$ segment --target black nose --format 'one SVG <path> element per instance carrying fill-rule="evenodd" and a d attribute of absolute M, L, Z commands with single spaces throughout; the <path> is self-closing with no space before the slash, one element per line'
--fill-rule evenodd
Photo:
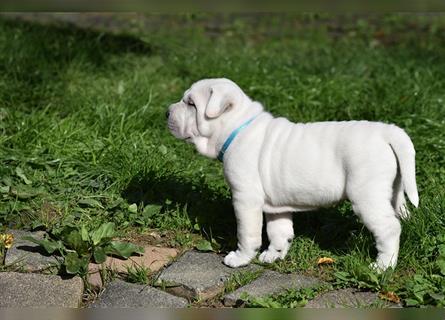
<path fill-rule="evenodd" d="M 165 114 L 166 118 L 168 119 L 170 114 L 171 113 L 167 110 Z"/>

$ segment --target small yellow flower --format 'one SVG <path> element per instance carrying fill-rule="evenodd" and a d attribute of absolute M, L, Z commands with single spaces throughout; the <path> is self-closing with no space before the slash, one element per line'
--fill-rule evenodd
<path fill-rule="evenodd" d="M 5 238 L 4 242 L 5 248 L 9 249 L 12 246 L 14 238 L 13 234 L 5 234 Z"/>
<path fill-rule="evenodd" d="M 8 249 L 12 247 L 14 237 L 13 234 L 0 234 L 0 242 L 4 247 L 4 248 Z"/>

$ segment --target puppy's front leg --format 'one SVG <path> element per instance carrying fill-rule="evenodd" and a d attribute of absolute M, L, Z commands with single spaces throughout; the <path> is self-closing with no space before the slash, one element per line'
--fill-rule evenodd
<path fill-rule="evenodd" d="M 261 245 L 261 238 L 263 217 L 261 205 L 248 205 L 235 201 L 234 202 L 234 206 L 237 223 L 237 227 L 238 249 L 229 253 L 224 259 L 224 264 L 230 267 L 238 267 L 246 265 L 255 257 Z"/>

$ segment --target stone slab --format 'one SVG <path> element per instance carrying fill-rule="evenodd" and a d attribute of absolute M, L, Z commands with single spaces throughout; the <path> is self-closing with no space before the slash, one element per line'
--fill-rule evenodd
<path fill-rule="evenodd" d="M 88 284 L 92 287 L 90 288 L 98 290 L 101 289 L 103 287 L 103 283 L 102 276 L 99 269 L 98 271 L 90 272 L 87 274 L 87 278 Z"/>
<path fill-rule="evenodd" d="M 366 307 L 376 303 L 380 302 L 388 307 L 389 303 L 379 300 L 377 293 L 360 291 L 360 290 L 352 288 L 345 288 L 347 289 L 342 289 L 330 291 L 321 295 L 310 301 L 306 304 L 305 308 L 357 308 Z"/>
<path fill-rule="evenodd" d="M 250 297 L 258 298 L 278 293 L 288 289 L 299 289 L 311 287 L 316 287 L 322 284 L 322 283 L 319 279 L 298 274 L 284 274 L 269 270 L 266 270 L 263 274 L 251 283 L 239 288 L 233 292 L 228 294 L 224 298 L 224 305 L 229 306 L 234 306 L 242 302 L 241 296 L 245 293 Z"/>
<path fill-rule="evenodd" d="M 56 257 L 47 254 L 43 248 L 36 244 L 27 240 L 22 239 L 23 237 L 30 236 L 36 239 L 43 239 L 45 232 L 41 231 L 31 232 L 20 230 L 9 230 L 5 233 L 12 233 L 14 236 L 14 241 L 12 247 L 8 249 L 5 258 L 5 265 L 16 267 L 28 272 L 37 272 L 52 268 L 58 268 L 60 264 Z"/>
<path fill-rule="evenodd" d="M 178 253 L 178 249 L 164 247 L 150 246 L 144 246 L 144 253 L 139 256 L 134 256 L 130 257 L 126 260 L 113 257 L 107 257 L 105 262 L 101 264 L 90 263 L 88 267 L 88 282 L 95 288 L 99 288 L 103 285 L 100 273 L 100 269 L 110 269 L 119 273 L 127 273 L 129 268 L 145 268 L 152 272 L 158 271 L 160 269 L 170 262 Z"/>
<path fill-rule="evenodd" d="M 173 248 L 160 247 L 150 246 L 144 246 L 144 253 L 139 256 L 132 256 L 125 260 L 113 257 L 107 257 L 106 261 L 102 265 L 91 263 L 89 266 L 89 272 L 95 272 L 99 270 L 104 267 L 108 268 L 120 273 L 127 273 L 128 268 L 143 267 L 148 269 L 151 271 L 157 271 L 163 267 L 173 259 L 178 254 L 178 250 Z"/>
<path fill-rule="evenodd" d="M 68 279 L 63 279 L 59 276 L 55 275 L 47 275 L 31 273 L 0 272 L 0 308 L 43 307 L 79 307 L 82 300 L 84 286 L 81 277 L 75 277 Z"/>
<path fill-rule="evenodd" d="M 193 251 L 189 251 L 182 255 L 178 260 L 162 271 L 157 280 L 159 285 L 163 285 L 166 290 L 176 295 L 192 299 L 199 299 L 204 300 L 215 296 L 224 290 L 224 284 L 233 274 L 249 271 L 255 271 L 260 269 L 261 267 L 252 264 L 248 266 L 239 268 L 231 268 L 224 265 L 222 256 L 212 253 L 206 253 Z"/>
<path fill-rule="evenodd" d="M 145 285 L 128 283 L 120 280 L 115 280 L 106 286 L 104 293 L 90 306 L 93 308 L 106 308 L 110 307 L 117 308 L 135 308 L 139 307 L 164 308 L 183 308 L 187 306 L 188 302 L 186 299 L 174 296 L 168 293 L 152 287 Z"/>

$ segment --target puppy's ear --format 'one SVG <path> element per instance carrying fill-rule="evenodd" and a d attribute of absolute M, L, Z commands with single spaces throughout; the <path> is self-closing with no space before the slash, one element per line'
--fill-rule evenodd
<path fill-rule="evenodd" d="M 228 84 L 219 84 L 211 87 L 210 91 L 210 95 L 205 111 L 205 115 L 209 118 L 218 118 L 221 114 L 241 101 L 242 97 L 241 92 L 232 86 Z"/>

